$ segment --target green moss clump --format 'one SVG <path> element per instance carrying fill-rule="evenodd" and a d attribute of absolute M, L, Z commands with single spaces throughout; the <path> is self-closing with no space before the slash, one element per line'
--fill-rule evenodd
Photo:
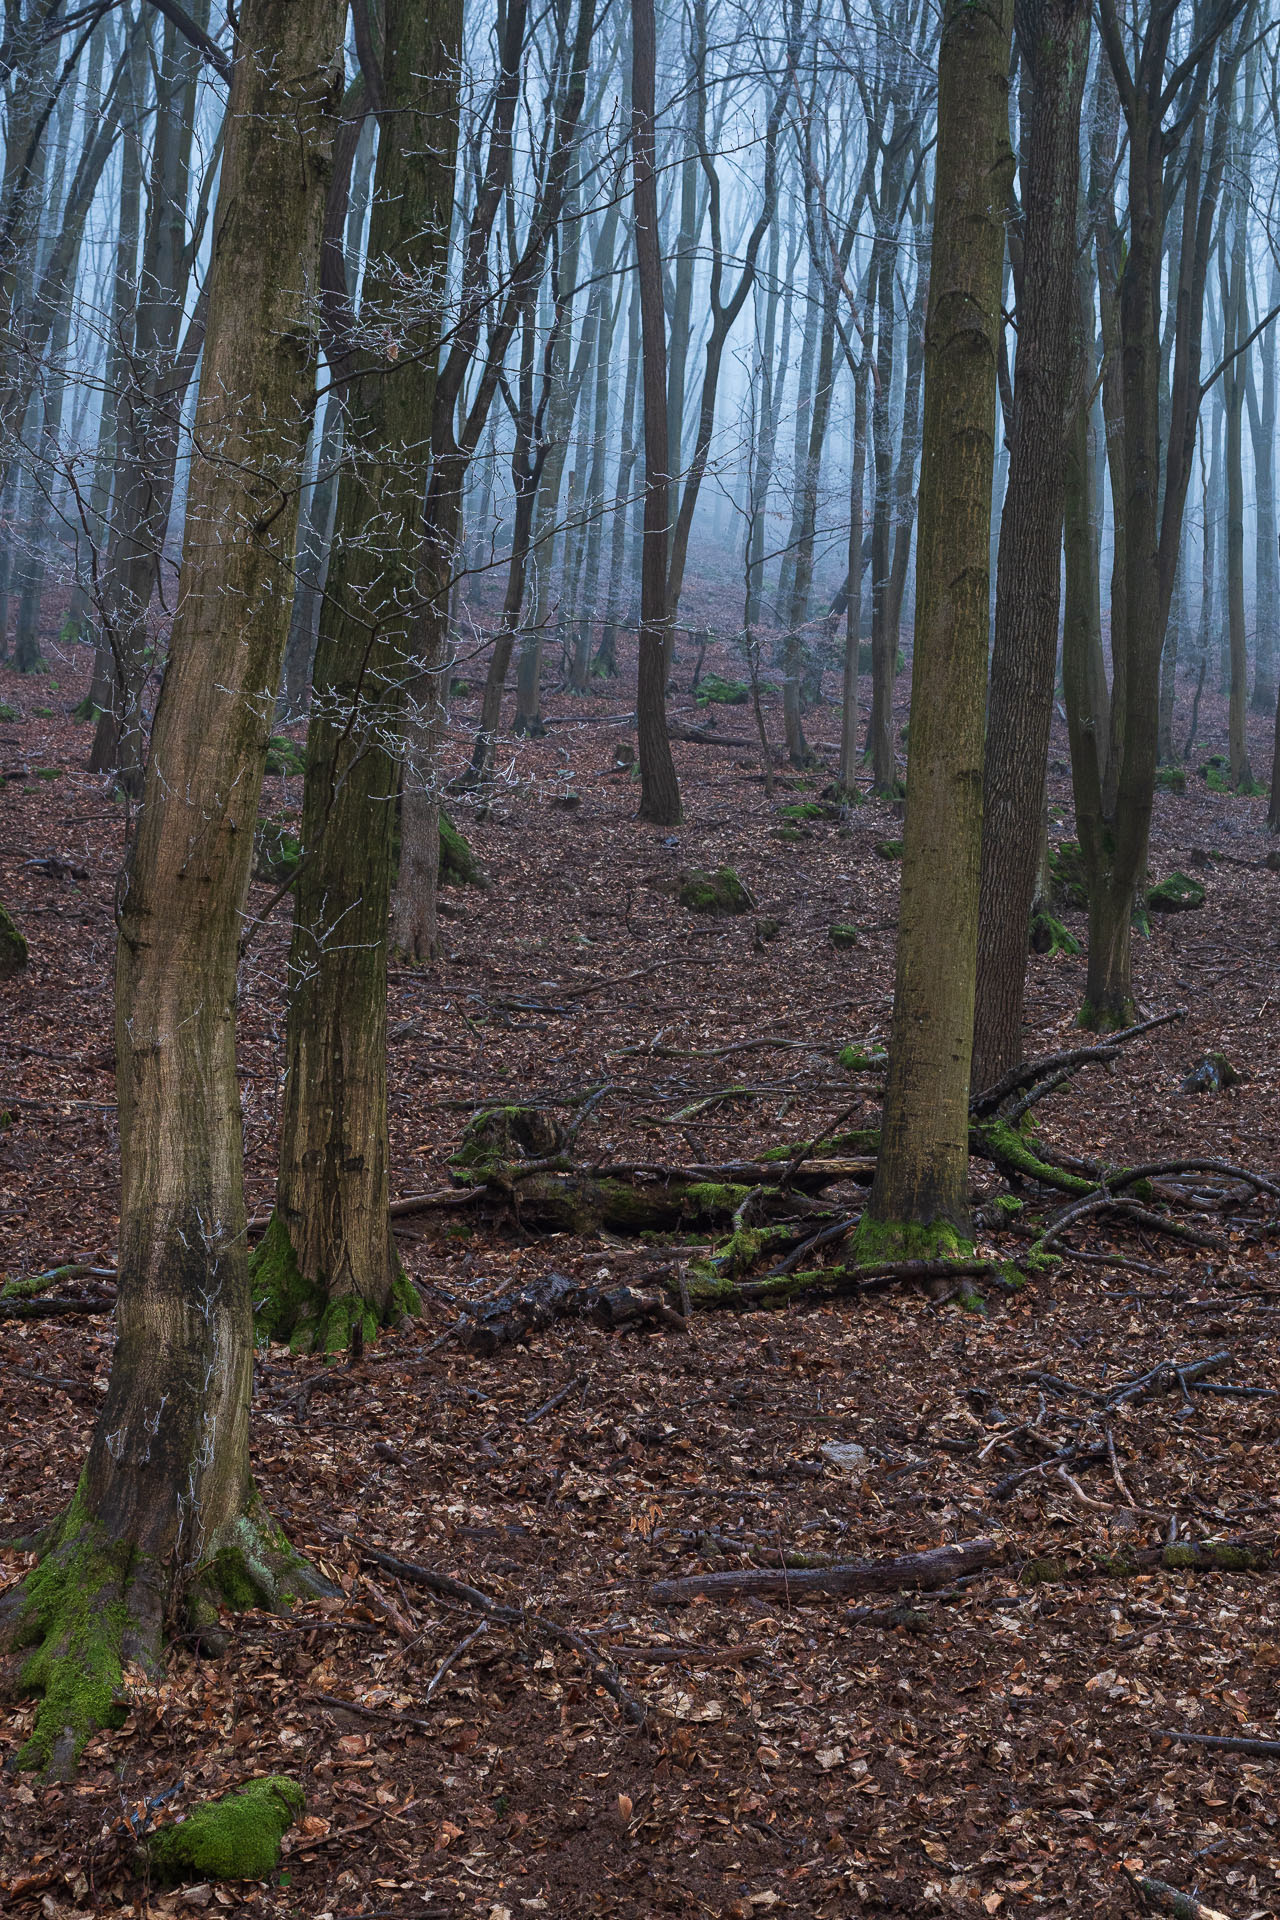
<path fill-rule="evenodd" d="M 1147 907 L 1151 912 L 1172 913 L 1198 909 L 1205 904 L 1206 892 L 1201 884 L 1181 871 L 1176 871 L 1147 893 Z"/>
<path fill-rule="evenodd" d="M 847 1155 L 864 1155 L 878 1153 L 881 1133 L 878 1127 L 839 1132 L 822 1142 L 819 1151 L 823 1158 L 835 1158 Z M 801 1141 L 767 1150 L 760 1157 L 764 1163 L 784 1162 L 802 1153 L 808 1154 L 814 1147 L 811 1141 Z"/>
<path fill-rule="evenodd" d="M 771 836 L 783 844 L 797 844 L 812 838 L 811 831 L 805 828 L 791 825 L 787 825 L 770 829 Z"/>
<path fill-rule="evenodd" d="M 0 902 L 0 979 L 9 978 L 27 965 L 29 956 L 28 942 L 9 911 Z"/>
<path fill-rule="evenodd" d="M 0 703 L 0 723 L 14 723 L 22 719 L 18 709 L 7 703 Z"/>
<path fill-rule="evenodd" d="M 996 1211 L 1007 1218 L 1015 1217 L 1024 1210 L 1025 1202 L 1014 1195 L 1005 1194 L 997 1197 L 994 1203 Z"/>
<path fill-rule="evenodd" d="M 682 877 L 678 895 L 680 904 L 690 911 L 727 916 L 744 914 L 752 909 L 755 903 L 748 889 L 732 867 L 723 864 L 713 872 L 692 869 Z"/>
<path fill-rule="evenodd" d="M 901 1261 L 929 1261 L 972 1258 L 974 1251 L 973 1244 L 948 1222 L 940 1220 L 928 1223 L 877 1221 L 865 1210 L 851 1239 L 848 1266 L 851 1270 Z"/>
<path fill-rule="evenodd" d="M 874 850 L 878 857 L 888 861 L 899 861 L 903 858 L 904 842 L 900 839 L 885 839 L 876 843 Z"/>
<path fill-rule="evenodd" d="M 61 778 L 64 770 L 57 767 L 45 767 L 36 770 L 36 777 L 47 782 L 51 782 Z"/>
<path fill-rule="evenodd" d="M 1165 764 L 1157 767 L 1155 783 L 1157 790 L 1181 794 L 1186 792 L 1186 773 L 1183 767 Z"/>
<path fill-rule="evenodd" d="M 305 773 L 305 753 L 284 735 L 274 735 L 269 739 L 265 764 L 265 773 L 270 776 L 299 776 Z"/>
<path fill-rule="evenodd" d="M 93 699 L 90 691 L 72 708 L 70 717 L 77 724 L 96 723 L 100 716 L 101 710 Z M 0 718 L 4 718 L 4 710 L 0 707 Z"/>
<path fill-rule="evenodd" d="M 20 1689 L 41 1696 L 31 1735 L 17 1755 L 17 1766 L 64 1778 L 70 1774 L 90 1736 L 101 1729 L 121 1725 L 126 1713 L 123 1684 L 123 1640 L 129 1623 L 123 1595 L 134 1556 L 130 1547 L 109 1542 L 86 1513 L 79 1488 L 45 1555 L 24 1582 L 15 1645 L 35 1648 L 19 1670 Z"/>
<path fill-rule="evenodd" d="M 734 1213 L 753 1190 L 747 1185 L 728 1182 L 697 1182 L 690 1184 L 685 1193 L 684 1210 L 691 1221 L 713 1221 Z"/>
<path fill-rule="evenodd" d="M 251 1781 L 238 1791 L 194 1808 L 180 1822 L 157 1829 L 144 1843 L 155 1877 L 170 1884 L 189 1879 L 264 1879 L 278 1867 L 282 1835 L 304 1810 L 306 1798 L 299 1784 L 284 1777 L 276 1776 Z"/>
<path fill-rule="evenodd" d="M 301 859 L 301 845 L 281 814 L 259 822 L 255 830 L 253 876 L 256 881 L 279 885 L 294 878 Z"/>
<path fill-rule="evenodd" d="M 1198 1542 L 1167 1546 L 1161 1557 L 1161 1565 L 1170 1570 L 1265 1571 L 1272 1563 L 1272 1556 L 1267 1549 L 1256 1549 L 1234 1543 Z"/>
<path fill-rule="evenodd" d="M 410 1319 L 420 1317 L 422 1310 L 421 1298 L 417 1288 L 401 1268 L 393 1281 L 391 1296 L 392 1307 L 401 1318 Z"/>
<path fill-rule="evenodd" d="M 319 1302 L 319 1290 L 302 1276 L 287 1228 L 278 1213 L 273 1214 L 263 1238 L 250 1255 L 249 1268 L 256 1338 L 261 1342 L 289 1338 L 301 1321 L 314 1322 Z"/>
<path fill-rule="evenodd" d="M 779 817 L 789 823 L 796 824 L 828 818 L 831 810 L 819 802 L 803 801 L 784 805 L 778 809 Z"/>
<path fill-rule="evenodd" d="M 1028 1585 L 1052 1584 L 1069 1578 L 1071 1569 L 1066 1561 L 1046 1556 L 1031 1558 L 1023 1564 L 1019 1576 L 1021 1583 Z"/>
<path fill-rule="evenodd" d="M 439 819 L 440 852 L 439 859 L 439 879 L 441 883 L 459 886 L 467 885 L 483 888 L 488 884 L 487 878 L 466 838 L 453 824 L 441 808 Z"/>
<path fill-rule="evenodd" d="M 696 704 L 701 708 L 716 704 L 736 706 L 746 704 L 750 697 L 750 686 L 746 683 L 729 680 L 710 672 L 701 678 L 695 691 Z"/>
<path fill-rule="evenodd" d="M 1088 907 L 1087 877 L 1081 850 L 1077 841 L 1067 840 L 1050 851 L 1049 866 L 1055 903 L 1059 906 L 1084 910 Z"/>
<path fill-rule="evenodd" d="M 837 1064 L 844 1070 L 851 1073 L 858 1073 L 883 1070 L 887 1066 L 888 1056 L 883 1049 L 872 1051 L 857 1045 L 849 1045 L 840 1050 L 837 1056 Z"/>
<path fill-rule="evenodd" d="M 860 945 L 860 935 L 857 927 L 849 923 L 836 923 L 829 928 L 828 937 L 833 947 L 839 951 L 855 950 Z"/>
<path fill-rule="evenodd" d="M 1053 1166 L 1039 1158 L 1029 1146 L 1025 1137 L 1017 1128 L 999 1120 L 983 1121 L 971 1129 L 971 1142 L 978 1152 L 989 1158 L 1005 1172 L 1049 1186 L 1070 1194 L 1084 1194 L 1094 1191 L 1096 1183 Z"/>
<path fill-rule="evenodd" d="M 1044 909 L 1032 914 L 1029 929 L 1029 946 L 1031 951 L 1052 957 L 1060 953 L 1071 956 L 1078 955 L 1081 950 L 1079 942 L 1057 918 Z"/>

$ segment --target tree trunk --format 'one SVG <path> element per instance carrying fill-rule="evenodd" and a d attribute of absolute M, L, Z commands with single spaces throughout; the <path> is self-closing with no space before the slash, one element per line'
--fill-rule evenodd
<path fill-rule="evenodd" d="M 667 721 L 665 644 L 668 623 L 667 584 L 670 473 L 667 440 L 666 352 L 655 150 L 656 31 L 653 0 L 634 0 L 632 11 L 632 138 L 637 269 L 641 310 L 642 369 L 645 470 L 637 708 L 641 795 L 638 817 L 655 825 L 678 825 L 682 816 L 678 781 L 670 747 Z"/>
<path fill-rule="evenodd" d="M 856 790 L 858 739 L 858 694 L 860 674 L 864 498 L 865 494 L 869 367 L 865 362 L 855 375 L 853 457 L 850 486 L 850 517 L 842 690 L 843 700 L 838 784 L 842 792 L 851 796 Z"/>
<path fill-rule="evenodd" d="M 936 197 L 925 349 L 924 406 L 908 788 L 893 1027 L 880 1152 L 870 1201 L 856 1240 L 860 1259 L 891 1257 L 887 1249 L 944 1251 L 969 1233 L 968 1105 L 976 959 L 982 763 L 989 615 L 989 546 L 1005 209 L 1011 167 L 1007 100 L 1013 0 L 980 10 L 947 0 L 940 44 Z"/>
<path fill-rule="evenodd" d="M 991 1086 L 1020 1061 L 1028 930 L 1036 889 L 1057 646 L 1068 419 L 1077 362 L 1075 281 L 1080 115 L 1089 37 L 1089 0 L 1021 0 L 1017 15 L 1018 44 L 1031 87 L 1022 198 L 1024 221 L 1014 415 L 1008 486 L 1001 527 L 984 780 L 979 942 L 984 961 L 977 980 L 973 1075 L 979 1087 Z"/>
<path fill-rule="evenodd" d="M 343 10 L 336 0 L 246 0 L 240 19 L 209 276 L 210 312 L 177 607 L 141 811 L 121 890 L 116 1033 L 122 1184 L 116 1343 L 108 1389 L 76 1497 L 32 1578 L 4 1600 L 9 1636 L 38 1646 L 22 1674 L 44 1696 L 22 1762 L 65 1774 L 92 1730 L 113 1721 L 123 1661 L 156 1662 L 167 1610 L 184 1598 L 208 1619 L 210 1589 L 241 1605 L 270 1603 L 304 1575 L 255 1502 L 248 1448 L 253 1342 L 242 1183 L 242 1134 L 234 1039 L 237 967 L 256 810 L 287 626 L 297 498 L 314 380 L 309 305 L 316 274 L 332 115 L 340 95 Z"/>
<path fill-rule="evenodd" d="M 1248 358 L 1247 395 L 1249 407 L 1256 490 L 1255 665 L 1251 706 L 1254 711 L 1270 714 L 1276 705 L 1276 623 L 1280 613 L 1280 556 L 1278 552 L 1275 481 L 1276 395 L 1276 326 L 1274 320 L 1260 334 L 1256 350 L 1261 363 L 1261 400 L 1259 405 L 1252 354 Z M 1280 271 L 1273 261 L 1265 304 L 1259 291 L 1255 304 L 1267 312 L 1280 301 Z"/>
<path fill-rule="evenodd" d="M 251 1269 L 261 1331 L 328 1352 L 363 1343 L 416 1300 L 400 1269 L 389 1222 L 386 1019 L 387 941 L 401 690 L 411 656 L 431 411 L 440 326 L 437 303 L 408 304 L 403 290 L 415 277 L 431 289 L 442 283 L 453 193 L 457 122 L 455 76 L 461 48 L 461 0 L 390 0 L 385 14 L 384 119 L 359 325 L 399 341 L 397 357 L 352 380 L 347 391 L 346 449 L 316 659 L 289 975 L 291 983 L 276 1213 Z"/>

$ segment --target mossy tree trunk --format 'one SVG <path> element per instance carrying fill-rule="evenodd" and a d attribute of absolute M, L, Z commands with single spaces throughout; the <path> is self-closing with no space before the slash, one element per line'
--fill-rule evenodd
<path fill-rule="evenodd" d="M 892 1042 L 878 1168 L 857 1251 L 886 1259 L 885 1242 L 907 1250 L 969 1230 L 968 1105 L 976 952 L 982 761 L 989 615 L 989 563 L 997 362 L 1000 332 L 1005 200 L 1012 161 L 1008 128 L 1008 82 L 1013 0 L 982 9 L 947 0 L 940 46 L 936 207 L 925 345 L 923 458 L 920 490 L 917 603 L 908 767 L 908 792 Z"/>
<path fill-rule="evenodd" d="M 138 825 L 121 888 L 116 1032 L 122 1183 L 116 1344 L 108 1389 L 75 1501 L 32 1579 L 5 1599 L 5 1637 L 38 1645 L 23 1678 L 44 1695 L 24 1761 L 66 1772 L 92 1729 L 110 1721 L 124 1659 L 155 1660 L 167 1611 L 215 1580 L 240 1604 L 274 1598 L 291 1556 L 256 1508 L 247 1448 L 253 1341 L 242 1184 L 242 1135 L 234 1040 L 238 950 L 269 725 L 287 631 L 297 496 L 314 385 L 311 312 L 334 109 L 340 94 L 343 9 L 338 0 L 247 0 L 241 13 L 209 273 L 210 304 L 178 600 Z"/>
<path fill-rule="evenodd" d="M 259 1325 L 277 1337 L 331 1351 L 373 1335 L 408 1301 L 389 1222 L 386 1028 L 387 934 L 402 686 L 411 674 L 430 424 L 456 155 L 456 73 L 461 41 L 461 0 L 390 0 L 385 17 L 383 116 L 360 324 L 360 341 L 386 336 L 399 350 L 378 365 L 355 370 L 347 386 L 346 446 L 314 674 L 293 937 L 276 1219 L 253 1264 Z"/>
<path fill-rule="evenodd" d="M 1027 104 L 1022 195 L 1024 222 L 1014 416 L 1009 477 L 1002 518 L 985 766 L 979 926 L 983 964 L 977 980 L 973 1074 L 979 1088 L 994 1084 L 1022 1058 L 1022 1026 L 1028 926 L 1036 892 L 1056 656 L 1069 410 L 1076 364 L 1076 221 L 1081 103 L 1088 58 L 1090 0 L 1029 0 L 1017 19 Z"/>

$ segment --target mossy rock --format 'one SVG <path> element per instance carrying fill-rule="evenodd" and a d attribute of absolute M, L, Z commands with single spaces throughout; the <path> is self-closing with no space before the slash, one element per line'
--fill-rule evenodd
<path fill-rule="evenodd" d="M 468 1120 L 449 1164 L 455 1176 L 469 1182 L 481 1181 L 514 1162 L 554 1159 L 564 1145 L 560 1128 L 551 1116 L 536 1108 L 510 1104 L 481 1108 Z"/>
<path fill-rule="evenodd" d="M 880 1071 L 886 1068 L 888 1063 L 888 1055 L 884 1049 L 871 1050 L 857 1045 L 847 1045 L 837 1055 L 837 1064 L 845 1071 L 851 1073 L 863 1073 L 873 1071 Z"/>
<path fill-rule="evenodd" d="M 904 842 L 900 839 L 886 839 L 876 842 L 874 850 L 878 857 L 887 861 L 902 861 L 904 850 Z"/>
<path fill-rule="evenodd" d="M 488 884 L 487 876 L 481 867 L 469 842 L 441 809 L 439 819 L 440 846 L 439 869 L 439 880 L 441 884 L 460 886 L 468 885 L 483 888 Z"/>
<path fill-rule="evenodd" d="M 1188 788 L 1185 769 L 1179 766 L 1166 764 L 1157 767 L 1155 782 L 1157 790 L 1179 794 L 1184 794 Z"/>
<path fill-rule="evenodd" d="M 1149 912 L 1172 913 L 1193 910 L 1203 907 L 1206 899 L 1205 889 L 1199 882 L 1181 871 L 1176 871 L 1147 893 L 1146 904 Z"/>
<path fill-rule="evenodd" d="M 230 1879 L 264 1880 L 278 1867 L 283 1834 L 305 1809 L 305 1794 L 297 1783 L 280 1775 L 250 1781 L 242 1789 L 195 1807 L 181 1821 L 162 1827 L 146 1838 L 145 1847 L 151 1869 L 157 1879 L 170 1885 L 189 1880 Z"/>
<path fill-rule="evenodd" d="M 54 717 L 54 708 L 47 706 L 38 706 L 33 709 L 33 716 L 43 718 L 50 718 Z"/>
<path fill-rule="evenodd" d="M 836 923 L 829 928 L 828 937 L 833 947 L 840 951 L 856 949 L 861 944 L 861 937 L 857 927 L 848 923 Z"/>
<path fill-rule="evenodd" d="M 782 930 L 783 924 L 782 920 L 774 917 L 764 917 L 754 922 L 754 944 L 757 951 L 762 951 L 764 947 L 775 939 Z"/>
<path fill-rule="evenodd" d="M 301 858 L 301 845 L 282 815 L 259 821 L 255 834 L 253 874 L 254 879 L 269 884 L 280 885 L 294 878 Z"/>
<path fill-rule="evenodd" d="M 1029 949 L 1035 953 L 1051 956 L 1059 954 L 1078 955 L 1081 950 L 1079 942 L 1059 920 L 1047 911 L 1041 910 L 1032 915 L 1029 928 Z"/>
<path fill-rule="evenodd" d="M 711 705 L 727 705 L 736 706 L 746 704 L 750 697 L 750 686 L 746 683 L 726 679 L 713 672 L 701 678 L 695 692 L 696 703 L 701 709 Z"/>
<path fill-rule="evenodd" d="M 1218 1093 L 1236 1084 L 1241 1076 L 1222 1052 L 1210 1052 L 1183 1078 L 1180 1090 L 1184 1093 Z"/>
<path fill-rule="evenodd" d="M 305 773 L 305 752 L 284 735 L 270 737 L 266 756 L 265 769 L 266 775 L 283 776 L 299 776 Z"/>
<path fill-rule="evenodd" d="M 721 916 L 741 915 L 750 911 L 756 904 L 750 892 L 732 867 L 724 864 L 712 872 L 694 869 L 681 876 L 678 897 L 680 904 L 690 911 Z"/>
<path fill-rule="evenodd" d="M 789 825 L 785 825 L 770 829 L 771 837 L 783 844 L 797 844 L 813 839 L 812 830 L 804 827 Z"/>
<path fill-rule="evenodd" d="M 1054 901 L 1058 906 L 1086 910 L 1089 904 L 1086 872 L 1081 850 L 1077 841 L 1068 840 L 1051 850 L 1049 859 Z"/>
<path fill-rule="evenodd" d="M 823 803 L 815 801 L 803 801 L 784 805 L 778 809 L 778 818 L 793 824 L 797 824 L 834 817 L 836 810 Z"/>
<path fill-rule="evenodd" d="M 28 943 L 10 912 L 0 902 L 0 979 L 9 978 L 27 965 L 29 956 Z"/>
<path fill-rule="evenodd" d="M 0 723 L 14 723 L 20 721 L 21 717 L 20 711 L 8 703 L 0 703 Z"/>

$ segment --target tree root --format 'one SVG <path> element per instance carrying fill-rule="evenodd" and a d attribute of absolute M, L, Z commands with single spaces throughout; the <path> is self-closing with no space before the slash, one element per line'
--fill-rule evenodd
<path fill-rule="evenodd" d="M 25 1579 L 0 1599 L 0 1648 L 28 1652 L 17 1671 L 17 1692 L 39 1696 L 33 1731 L 15 1759 L 19 1768 L 37 1770 L 52 1781 L 71 1779 L 86 1742 L 96 1733 L 120 1725 L 128 1711 L 130 1668 L 154 1677 L 161 1670 L 165 1622 L 173 1596 L 170 1570 L 129 1542 L 111 1539 L 91 1516 L 78 1489 L 67 1513 L 41 1544 L 41 1560 Z M 290 1599 L 301 1592 L 332 1595 L 336 1589 L 297 1554 L 261 1511 L 243 1516 L 213 1542 L 207 1559 L 193 1571 L 181 1594 L 190 1628 L 204 1647 L 219 1651 L 227 1639 L 218 1623 L 219 1602 L 239 1611 L 258 1607 L 287 1612 Z"/>

